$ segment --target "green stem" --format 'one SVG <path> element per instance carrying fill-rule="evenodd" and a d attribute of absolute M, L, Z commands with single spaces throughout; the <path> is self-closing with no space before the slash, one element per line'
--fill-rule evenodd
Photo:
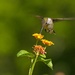
<path fill-rule="evenodd" d="M 32 64 L 31 65 L 30 69 L 29 70 L 29 75 L 32 75 L 33 73 L 34 68 L 39 54 L 39 52 L 37 52 L 36 56 Z"/>
<path fill-rule="evenodd" d="M 39 40 L 37 38 L 36 45 L 37 45 Z"/>

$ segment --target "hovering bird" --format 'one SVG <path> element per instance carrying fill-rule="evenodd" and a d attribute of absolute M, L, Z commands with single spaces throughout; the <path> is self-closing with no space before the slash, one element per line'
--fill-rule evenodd
<path fill-rule="evenodd" d="M 54 33 L 55 34 L 54 28 L 52 27 L 54 27 L 54 23 L 59 21 L 70 20 L 75 20 L 75 18 L 51 18 L 39 16 L 37 15 L 36 17 L 40 19 L 41 19 L 42 23 L 42 27 L 40 33 L 42 33 L 42 30 L 45 29 L 45 31 L 51 34 Z"/>

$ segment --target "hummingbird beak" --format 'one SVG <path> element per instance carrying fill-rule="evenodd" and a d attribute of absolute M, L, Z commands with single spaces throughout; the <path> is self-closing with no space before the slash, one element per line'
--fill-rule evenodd
<path fill-rule="evenodd" d="M 40 35 L 42 32 L 44 27 L 43 25 L 40 31 Z"/>
<path fill-rule="evenodd" d="M 42 16 L 36 15 L 35 17 L 39 18 L 41 20 L 44 18 Z M 40 35 L 41 34 L 44 27 L 43 25 L 40 31 Z"/>

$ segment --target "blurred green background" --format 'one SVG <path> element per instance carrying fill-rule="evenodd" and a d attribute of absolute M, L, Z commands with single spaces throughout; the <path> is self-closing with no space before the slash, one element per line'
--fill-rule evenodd
<path fill-rule="evenodd" d="M 46 17 L 50 17 L 54 18 L 63 17 L 63 18 L 68 17 L 75 17 L 75 0 L 0 0 L 0 75 L 28 75 L 28 70 L 30 65 L 30 61 L 29 59 L 25 57 L 21 57 L 17 58 L 16 53 L 22 49 L 24 49 L 28 51 L 32 52 L 32 47 L 35 43 L 36 40 L 32 37 L 32 34 L 40 31 L 41 25 L 41 21 L 34 16 L 36 15 L 40 15 Z M 35 69 L 33 75 L 74 75 L 75 73 L 75 21 L 61 21 L 63 22 L 59 22 L 55 23 L 54 30 L 55 28 L 56 34 L 57 35 L 50 35 L 50 34 L 43 31 L 43 35 L 44 34 L 46 39 L 53 41 L 55 44 L 56 45 L 47 48 L 47 58 L 52 58 L 54 66 L 54 70 L 53 71 L 47 67 L 44 63 L 40 62 L 37 63 L 35 67 Z"/>

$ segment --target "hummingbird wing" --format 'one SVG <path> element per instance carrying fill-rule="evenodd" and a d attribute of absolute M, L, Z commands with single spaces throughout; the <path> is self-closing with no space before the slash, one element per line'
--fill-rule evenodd
<path fill-rule="evenodd" d="M 75 20 L 75 18 L 52 18 L 53 22 L 61 21 L 68 20 Z"/>
<path fill-rule="evenodd" d="M 44 18 L 41 16 L 37 15 L 34 17 L 36 17 L 42 20 Z"/>

